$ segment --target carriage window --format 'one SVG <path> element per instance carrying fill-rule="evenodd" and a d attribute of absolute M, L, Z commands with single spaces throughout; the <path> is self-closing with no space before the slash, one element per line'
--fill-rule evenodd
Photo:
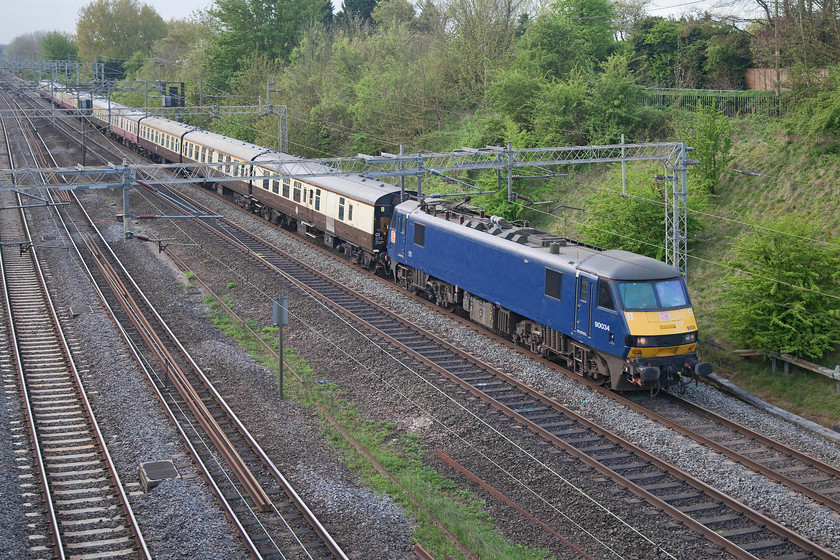
<path fill-rule="evenodd" d="M 310 189 L 309 192 L 309 204 L 310 206 L 313 205 L 314 193 L 314 189 Z"/>
<path fill-rule="evenodd" d="M 301 201 L 301 183 L 297 181 L 294 182 L 294 188 L 293 199 L 296 203 Z"/>
<path fill-rule="evenodd" d="M 598 281 L 598 292 L 597 305 L 599 307 L 611 310 L 615 310 L 615 306 L 609 282 L 602 279 Z"/>
<path fill-rule="evenodd" d="M 266 190 L 270 190 L 270 185 L 271 183 L 269 179 L 263 179 L 262 183 L 263 187 L 262 188 Z"/>
<path fill-rule="evenodd" d="M 286 198 L 290 198 L 290 182 L 287 178 L 283 180 L 283 191 L 282 195 Z"/>
<path fill-rule="evenodd" d="M 320 189 L 316 189 L 315 194 L 315 210 L 318 211 L 320 210 L 320 205 L 321 191 Z"/>
<path fill-rule="evenodd" d="M 279 194 L 280 190 L 279 189 L 279 181 L 275 179 L 275 180 L 272 181 L 272 189 L 275 194 Z"/>
<path fill-rule="evenodd" d="M 339 199 L 338 220 L 342 221 L 344 220 L 345 206 L 345 198 L 341 197 Z"/>
<path fill-rule="evenodd" d="M 415 223 L 414 232 L 414 240 L 413 238 L 414 245 L 418 246 L 423 247 L 425 243 L 425 224 Z"/>
<path fill-rule="evenodd" d="M 348 206 L 348 222 L 352 222 L 353 218 L 353 206 L 354 205 L 350 204 Z"/>
<path fill-rule="evenodd" d="M 559 300 L 562 299 L 562 273 L 547 268 L 545 278 L 545 295 Z"/>

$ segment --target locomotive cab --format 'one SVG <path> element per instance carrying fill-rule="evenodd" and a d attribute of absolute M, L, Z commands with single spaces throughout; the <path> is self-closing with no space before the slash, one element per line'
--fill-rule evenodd
<path fill-rule="evenodd" d="M 616 304 L 626 325 L 625 345 L 626 355 L 624 374 L 629 382 L 637 385 L 658 384 L 663 387 L 677 384 L 682 377 L 692 378 L 710 374 L 714 367 L 709 363 L 700 361 L 696 353 L 698 341 L 697 325 L 683 277 L 665 279 L 621 281 L 610 281 L 612 291 L 616 294 Z"/>

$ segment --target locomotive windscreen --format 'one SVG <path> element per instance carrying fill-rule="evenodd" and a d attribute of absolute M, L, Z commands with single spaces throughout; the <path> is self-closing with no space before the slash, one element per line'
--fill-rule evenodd
<path fill-rule="evenodd" d="M 666 309 L 687 306 L 688 300 L 683 280 L 678 278 L 668 280 L 649 282 L 618 282 L 619 291 L 623 306 L 626 310 Z"/>

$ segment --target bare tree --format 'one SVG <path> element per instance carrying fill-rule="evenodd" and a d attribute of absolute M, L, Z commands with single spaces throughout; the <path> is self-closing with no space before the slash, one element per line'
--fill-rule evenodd
<path fill-rule="evenodd" d="M 26 57 L 34 57 L 39 55 L 41 51 L 41 43 L 43 38 L 47 35 L 46 31 L 41 30 L 20 35 L 15 38 L 4 50 L 5 54 L 9 56 Z"/>

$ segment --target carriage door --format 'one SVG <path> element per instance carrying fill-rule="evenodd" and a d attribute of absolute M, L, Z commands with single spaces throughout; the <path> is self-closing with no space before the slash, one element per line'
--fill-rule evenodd
<path fill-rule="evenodd" d="M 576 299 L 575 328 L 577 332 L 587 336 L 590 334 L 592 289 L 595 279 L 582 273 L 578 273 L 576 289 Z"/>

